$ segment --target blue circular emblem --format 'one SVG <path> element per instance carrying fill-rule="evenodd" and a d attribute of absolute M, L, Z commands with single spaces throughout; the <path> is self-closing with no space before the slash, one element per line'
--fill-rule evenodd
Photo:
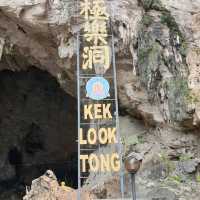
<path fill-rule="evenodd" d="M 92 78 L 87 82 L 86 87 L 87 97 L 88 97 L 94 100 L 101 100 L 107 98 L 109 95 L 110 97 L 109 92 L 110 88 L 109 83 L 107 80 L 102 77 L 94 77 Z"/>

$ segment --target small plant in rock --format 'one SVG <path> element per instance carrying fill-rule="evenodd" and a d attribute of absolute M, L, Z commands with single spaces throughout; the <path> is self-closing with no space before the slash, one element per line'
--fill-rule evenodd
<path fill-rule="evenodd" d="M 170 35 L 171 40 L 174 36 L 179 36 L 180 38 L 180 44 L 179 51 L 182 56 L 185 57 L 187 53 L 188 46 L 184 36 L 180 30 L 178 24 L 177 24 L 175 19 L 171 14 L 169 11 L 165 10 L 161 12 L 163 13 L 162 14 L 160 18 L 160 22 L 165 25 L 170 29 L 170 33 L 171 37 Z"/>
<path fill-rule="evenodd" d="M 196 94 L 190 90 L 189 89 L 187 96 L 186 97 L 186 101 L 187 99 L 188 103 L 194 103 L 194 104 L 199 102 L 200 97 L 198 96 L 200 95 Z"/>
<path fill-rule="evenodd" d="M 181 176 L 179 175 L 175 175 L 173 176 L 169 176 L 168 179 L 170 181 L 172 181 L 176 183 L 177 184 L 181 184 L 179 183 L 183 182 L 183 180 Z"/>
<path fill-rule="evenodd" d="M 200 182 L 200 176 L 199 172 L 196 176 L 196 180 L 199 184 Z"/>
<path fill-rule="evenodd" d="M 145 137 L 141 136 L 131 135 L 133 136 L 123 137 L 122 139 L 122 143 L 127 146 L 139 144 L 144 143 L 144 138 Z"/>
<path fill-rule="evenodd" d="M 184 154 L 180 156 L 179 159 L 181 161 L 187 161 L 192 159 L 192 156 L 187 154 Z"/>
<path fill-rule="evenodd" d="M 173 162 L 171 161 L 169 157 L 166 153 L 162 152 L 163 153 L 159 154 L 159 157 L 161 161 L 164 165 L 166 167 L 167 173 L 168 175 L 175 170 L 175 166 Z"/>
<path fill-rule="evenodd" d="M 138 141 L 140 145 L 141 144 L 145 143 L 145 140 L 143 135 L 139 135 L 138 137 Z"/>
<path fill-rule="evenodd" d="M 170 12 L 167 11 L 167 12 L 162 13 L 161 17 L 160 18 L 162 24 L 165 24 L 169 27 L 174 29 L 177 28 L 177 25 L 174 18 L 171 16 Z"/>
<path fill-rule="evenodd" d="M 162 4 L 160 0 L 141 0 L 141 1 L 143 8 L 147 11 L 153 9 L 151 10 L 156 10 L 160 11 L 165 10 L 165 9 Z"/>
<path fill-rule="evenodd" d="M 153 18 L 152 17 L 148 15 L 144 15 L 142 20 L 142 24 L 143 24 L 147 27 L 151 25 L 153 22 Z"/>
<path fill-rule="evenodd" d="M 132 146 L 139 144 L 143 144 L 145 141 L 144 142 L 144 137 L 142 135 L 136 136 L 137 135 L 133 135 L 126 137 L 122 137 L 122 143 L 124 147 L 124 154 L 128 154 L 126 153 L 130 151 Z"/>
<path fill-rule="evenodd" d="M 130 149 L 132 145 L 134 145 L 138 144 L 138 139 L 134 134 L 133 136 L 125 137 L 124 137 L 120 140 L 122 140 L 122 143 L 124 147 L 124 153 L 126 156 L 127 153 Z"/>

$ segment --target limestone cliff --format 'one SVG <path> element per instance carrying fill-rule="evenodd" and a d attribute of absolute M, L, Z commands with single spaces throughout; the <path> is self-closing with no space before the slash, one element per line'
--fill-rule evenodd
<path fill-rule="evenodd" d="M 150 117 L 149 123 L 177 123 L 190 128 L 197 125 L 199 121 L 198 108 L 198 86 L 199 45 L 199 6 L 200 2 L 198 0 L 192 1 L 185 0 L 179 1 L 154 0 L 114 1 L 107 1 L 114 29 L 118 73 L 126 80 L 119 80 L 119 89 L 125 88 L 124 92 L 120 92 L 120 97 L 121 105 L 127 107 L 128 110 L 134 109 L 136 114 L 144 119 Z M 57 78 L 60 83 L 67 93 L 74 95 L 76 78 L 75 74 L 76 64 L 75 60 L 76 54 L 76 33 L 81 27 L 78 21 L 76 10 L 76 2 L 60 0 L 54 1 L 41 0 L 33 1 L 2 1 L 0 2 L 1 14 L 1 65 L 0 69 L 20 70 L 32 65 L 47 71 Z M 140 95 L 134 90 L 133 83 L 141 84 L 137 86 L 140 91 Z"/>
<path fill-rule="evenodd" d="M 141 187 L 141 199 L 147 200 L 150 195 L 152 199 L 166 198 L 171 200 L 191 198 L 190 194 L 193 190 L 194 198 L 198 199 L 199 185 L 200 178 L 198 170 L 199 154 L 200 96 L 200 67 L 200 0 L 108 0 L 107 5 L 111 14 L 111 20 L 115 42 L 119 97 L 121 116 L 122 135 L 125 139 L 124 144 L 126 151 L 133 151 L 142 152 L 145 156 L 143 168 L 138 182 Z M 0 0 L 0 71 L 10 70 L 14 72 L 26 71 L 33 67 L 46 71 L 56 78 L 63 90 L 71 96 L 76 97 L 76 33 L 81 29 L 82 25 L 79 21 L 76 0 Z M 7 164 L 6 156 L 7 150 L 0 151 L 0 170 L 7 168 L 6 176 L 0 174 L 0 178 L 12 177 L 14 173 L 11 165 Z M 163 184 L 168 188 L 163 191 Z M 176 183 L 177 191 L 172 185 Z M 105 178 L 104 182 L 112 179 Z M 9 139 L 10 143 L 16 140 Z M 156 193 L 161 196 L 152 196 Z M 105 190 L 103 184 L 101 190 Z"/>

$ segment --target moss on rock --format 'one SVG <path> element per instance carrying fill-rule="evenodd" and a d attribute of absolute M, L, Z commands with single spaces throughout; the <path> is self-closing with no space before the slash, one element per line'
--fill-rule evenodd
<path fill-rule="evenodd" d="M 170 12 L 165 10 L 166 11 L 162 11 L 162 14 L 160 18 L 160 22 L 168 27 L 170 31 L 170 36 L 171 40 L 178 35 L 180 39 L 179 51 L 181 55 L 185 57 L 187 53 L 187 43 L 184 36 L 180 30 L 179 27 L 174 18 L 171 14 Z"/>
<path fill-rule="evenodd" d="M 141 3 L 143 7 L 146 11 L 151 10 L 156 10 L 160 11 L 165 10 L 165 9 L 162 4 L 160 0 L 141 0 Z"/>
<path fill-rule="evenodd" d="M 144 15 L 141 22 L 143 25 L 147 27 L 151 25 L 153 22 L 154 21 L 152 16 L 148 15 Z"/>
<path fill-rule="evenodd" d="M 187 98 L 189 94 L 189 90 L 187 80 L 182 77 L 175 77 L 175 78 L 169 81 L 168 83 L 169 91 L 170 91 L 169 96 L 169 102 L 171 110 L 171 118 L 175 121 L 183 121 L 186 119 L 188 119 L 188 117 L 186 109 L 187 102 Z"/>

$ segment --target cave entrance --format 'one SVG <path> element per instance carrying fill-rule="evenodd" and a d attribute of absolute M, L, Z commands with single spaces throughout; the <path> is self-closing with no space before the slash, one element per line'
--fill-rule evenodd
<path fill-rule="evenodd" d="M 76 140 L 77 138 L 76 99 L 64 92 L 60 87 L 55 78 L 51 76 L 48 72 L 43 71 L 36 68 L 31 68 L 27 71 L 14 72 L 6 70 L 0 72 L 0 142 L 1 145 L 0 160 L 5 164 L 0 166 L 0 187 L 8 181 L 12 181 L 16 186 L 16 182 L 24 185 L 30 185 L 32 180 L 44 174 L 46 170 L 50 169 L 54 171 L 59 181 L 64 181 L 69 187 L 77 188 L 77 145 Z"/>

